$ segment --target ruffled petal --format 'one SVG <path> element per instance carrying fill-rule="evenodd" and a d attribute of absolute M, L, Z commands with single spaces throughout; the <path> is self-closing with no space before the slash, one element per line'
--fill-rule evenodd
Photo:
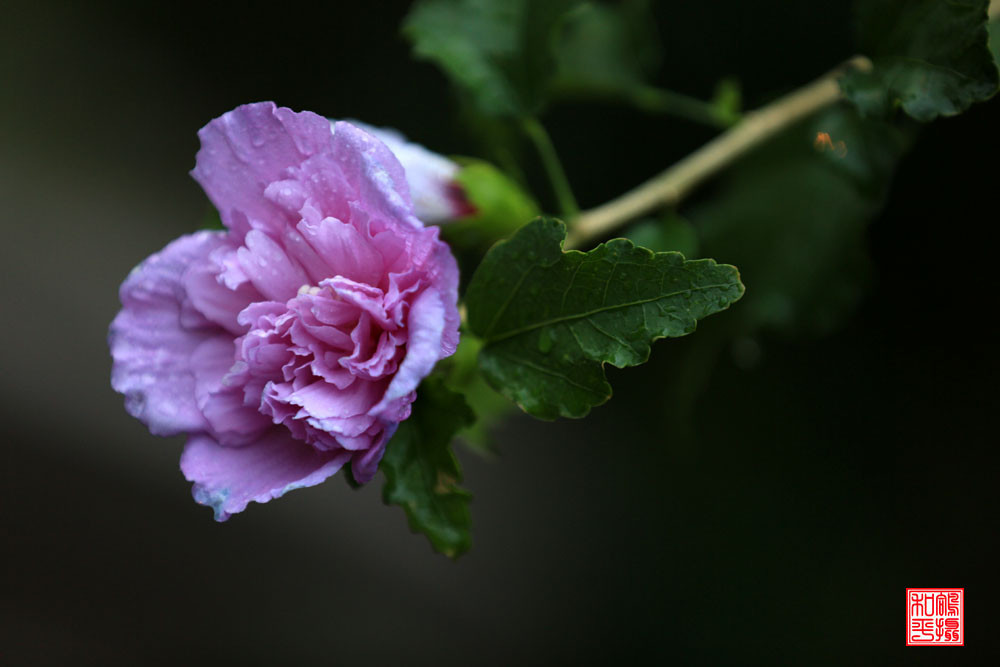
<path fill-rule="evenodd" d="M 264 430 L 271 426 L 271 420 L 259 412 L 259 401 L 254 405 L 245 405 L 242 385 L 226 386 L 227 375 L 234 366 L 234 342 L 230 336 L 223 335 L 213 337 L 201 343 L 191 357 L 195 375 L 195 392 L 199 408 L 207 421 L 213 435 L 225 446 L 242 445 L 257 438 Z"/>
<path fill-rule="evenodd" d="M 309 277 L 299 264 L 287 254 L 283 248 L 266 234 L 258 230 L 252 230 L 245 237 L 245 246 L 238 249 L 237 254 L 240 265 L 247 276 L 260 293 L 269 299 L 280 302 L 293 298 L 301 287 L 308 284 Z"/>
<path fill-rule="evenodd" d="M 195 398 L 195 380 L 191 362 L 191 355 L 203 341 L 219 333 L 221 329 L 205 322 L 197 328 L 187 328 L 182 323 L 182 315 L 188 303 L 182 279 L 190 265 L 204 261 L 214 249 L 226 243 L 225 232 L 204 231 L 177 239 L 135 268 L 121 286 L 120 297 L 123 307 L 111 324 L 108 343 L 113 357 L 112 388 L 125 395 L 126 410 L 146 424 L 154 435 L 167 435 L 204 429 L 207 425 Z M 192 318 L 184 318 L 189 325 Z"/>
<path fill-rule="evenodd" d="M 183 283 L 188 297 L 195 308 L 209 320 L 225 328 L 234 335 L 240 335 L 245 331 L 245 327 L 239 324 L 237 318 L 239 313 L 251 303 L 263 300 L 261 295 L 246 278 L 241 269 L 236 263 L 236 248 L 222 247 L 223 253 L 217 251 L 212 253 L 211 261 L 195 263 L 188 268 L 183 277 Z"/>
<path fill-rule="evenodd" d="M 329 268 L 320 280 L 337 276 L 341 276 L 357 282 L 376 286 L 380 283 L 383 273 L 383 263 L 382 256 L 375 248 L 355 227 L 334 218 L 326 218 L 317 225 L 312 225 L 304 220 L 298 224 L 298 229 L 307 242 L 326 263 Z"/>
<path fill-rule="evenodd" d="M 389 148 L 402 165 L 412 200 L 414 213 L 423 223 L 436 223 L 474 214 L 475 210 L 468 202 L 461 187 L 454 181 L 460 168 L 457 163 L 418 144 L 410 141 L 398 131 L 388 128 L 379 128 L 351 119 L 350 123 L 375 136 Z"/>
<path fill-rule="evenodd" d="M 436 289 L 430 288 L 423 291 L 415 300 L 410 310 L 407 325 L 408 336 L 406 354 L 380 402 L 370 409 L 369 413 L 390 421 L 401 421 L 409 411 L 409 405 L 414 400 L 412 395 L 423 378 L 427 376 L 441 356 L 442 342 L 445 325 L 445 308 L 440 295 Z"/>
<path fill-rule="evenodd" d="M 377 472 L 378 465 L 384 454 L 386 445 L 393 435 L 398 427 L 398 423 L 384 423 L 384 428 L 376 441 L 366 450 L 355 453 L 351 462 L 351 473 L 357 483 L 364 484 L 372 480 Z"/>
<path fill-rule="evenodd" d="M 447 304 L 444 310 L 445 324 L 442 335 L 441 358 L 448 357 L 456 351 L 459 342 L 460 316 L 457 308 L 459 281 L 459 271 L 457 262 L 449 247 L 444 242 L 439 242 L 435 255 L 435 264 L 436 274 L 433 280 L 433 284 L 440 294 L 443 304 Z"/>
<path fill-rule="evenodd" d="M 289 255 L 299 263 L 309 276 L 311 285 L 316 285 L 322 280 L 335 275 L 328 262 L 318 255 L 316 251 L 296 228 L 288 227 L 285 232 L 283 243 Z M 299 222 L 299 226 L 306 224 L 305 220 Z"/>
<path fill-rule="evenodd" d="M 340 276 L 320 282 L 320 286 L 329 289 L 340 299 L 345 303 L 351 304 L 368 314 L 371 318 L 381 326 L 387 328 L 395 328 L 384 307 L 385 297 L 381 289 L 365 284 L 359 283 Z"/>
<path fill-rule="evenodd" d="M 181 458 L 181 469 L 187 480 L 194 483 L 193 495 L 197 503 L 213 507 L 216 521 L 225 521 L 231 515 L 243 511 L 249 502 L 267 502 L 294 489 L 317 485 L 336 472 L 350 459 L 350 451 L 322 451 L 292 438 L 285 430 L 276 428 L 268 431 L 253 443 L 240 447 L 224 447 L 205 434 L 194 435 L 188 441 Z"/>
<path fill-rule="evenodd" d="M 386 386 L 386 382 L 356 382 L 346 391 L 339 390 L 334 386 L 324 381 L 318 380 L 307 386 L 294 392 L 288 397 L 287 402 L 302 408 L 300 417 L 309 417 L 319 421 L 341 419 L 367 415 L 372 407 L 376 404 Z M 353 436 L 359 433 L 349 433 Z"/>
<path fill-rule="evenodd" d="M 333 127 L 333 159 L 339 165 L 343 177 L 356 194 L 364 209 L 370 214 L 376 214 L 383 223 L 396 224 L 420 230 L 424 225 L 413 215 L 409 189 L 403 168 L 387 146 L 371 134 L 347 122 L 336 122 Z"/>
<path fill-rule="evenodd" d="M 238 234 L 237 241 L 242 241 L 240 220 L 234 218 L 234 211 L 244 214 L 252 228 L 268 230 L 278 239 L 285 225 L 296 222 L 283 207 L 263 196 L 267 186 L 283 178 L 290 168 L 296 167 L 313 155 L 329 150 L 331 142 L 328 120 L 310 112 L 296 113 L 286 108 L 277 108 L 273 102 L 262 102 L 240 106 L 212 121 L 198 132 L 201 144 L 192 174 L 218 209 L 224 224 Z"/>

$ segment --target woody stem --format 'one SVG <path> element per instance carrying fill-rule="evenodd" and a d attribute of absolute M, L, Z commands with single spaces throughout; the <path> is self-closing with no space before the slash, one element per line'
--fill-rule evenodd
<path fill-rule="evenodd" d="M 580 248 L 601 237 L 627 222 L 655 209 L 676 204 L 705 180 L 787 127 L 840 99 L 841 95 L 838 80 L 847 69 L 871 70 L 872 62 L 864 56 L 856 56 L 842 66 L 758 110 L 746 113 L 740 122 L 699 149 L 643 184 L 613 200 L 595 208 L 583 212 L 571 220 L 570 230 L 565 244 L 565 248 Z"/>

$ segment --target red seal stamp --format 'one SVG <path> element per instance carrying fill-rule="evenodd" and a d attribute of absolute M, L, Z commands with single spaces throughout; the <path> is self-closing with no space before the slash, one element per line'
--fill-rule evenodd
<path fill-rule="evenodd" d="M 906 588 L 907 630 L 906 646 L 964 646 L 964 588 Z"/>

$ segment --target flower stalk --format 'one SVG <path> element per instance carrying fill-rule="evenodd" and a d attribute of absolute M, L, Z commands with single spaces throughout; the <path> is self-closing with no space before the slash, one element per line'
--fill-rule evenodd
<path fill-rule="evenodd" d="M 575 218 L 579 213 L 579 207 L 552 141 L 544 127 L 536 118 L 528 116 L 522 119 L 523 130 L 533 143 L 538 153 L 549 180 L 562 215 L 568 218 Z"/>

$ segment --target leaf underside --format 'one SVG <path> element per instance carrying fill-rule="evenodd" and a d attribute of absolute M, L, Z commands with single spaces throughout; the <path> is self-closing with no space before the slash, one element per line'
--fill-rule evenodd
<path fill-rule="evenodd" d="M 614 239 L 586 253 L 561 250 L 566 231 L 562 221 L 541 217 L 489 251 L 470 283 L 466 299 L 471 330 L 485 341 L 479 357 L 480 367 L 490 385 L 538 418 L 581 417 L 610 397 L 612 391 L 604 376 L 604 362 L 620 368 L 644 363 L 649 357 L 651 343 L 659 338 L 683 336 L 694 331 L 698 319 L 727 308 L 744 293 L 737 269 L 708 259 L 688 261 L 679 252 L 655 253 L 624 239 Z"/>

